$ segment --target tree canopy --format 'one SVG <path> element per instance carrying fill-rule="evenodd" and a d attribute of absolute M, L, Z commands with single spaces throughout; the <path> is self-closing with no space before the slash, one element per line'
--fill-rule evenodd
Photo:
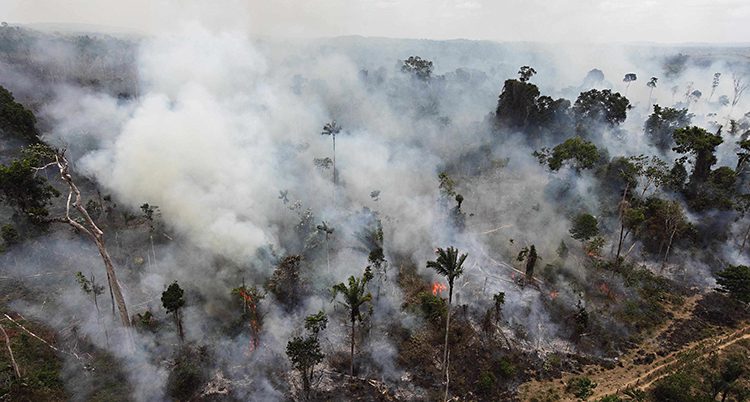
<path fill-rule="evenodd" d="M 607 89 L 602 90 L 593 89 L 581 93 L 575 102 L 572 109 L 575 117 L 579 124 L 588 124 L 592 122 L 601 122 L 613 126 L 618 125 L 625 121 L 627 115 L 627 111 L 632 108 L 628 99 L 620 94 Z"/>

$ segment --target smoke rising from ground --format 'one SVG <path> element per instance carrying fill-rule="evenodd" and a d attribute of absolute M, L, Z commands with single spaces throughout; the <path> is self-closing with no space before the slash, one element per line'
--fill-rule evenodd
<path fill-rule="evenodd" d="M 511 328 L 527 334 L 526 344 L 549 349 L 563 342 L 544 302 L 548 289 L 518 288 L 509 269 L 521 247 L 535 243 L 544 262 L 552 262 L 562 239 L 571 247 L 581 247 L 569 236 L 570 216 L 583 210 L 598 216 L 604 207 L 595 195 L 602 190 L 590 173 L 577 174 L 569 168 L 552 174 L 531 155 L 534 150 L 521 133 L 510 133 L 501 141 L 495 141 L 489 120 L 504 80 L 515 76 L 518 66 L 530 64 L 540 72 L 534 79 L 544 94 L 575 98 L 589 69 L 601 68 L 606 78 L 600 85 L 624 92 L 623 74 L 636 71 L 640 79 L 627 89 L 634 106 L 621 130 L 602 129 L 600 144 L 619 154 L 657 154 L 641 133 L 652 103 L 673 104 L 670 87 L 679 84 L 678 99 L 689 81 L 707 93 L 714 70 L 728 71 L 716 94 L 729 94 L 731 65 L 721 63 L 689 68 L 676 78 L 662 78 L 651 99 L 646 80 L 663 74 L 659 49 L 644 54 L 641 47 L 611 46 L 554 49 L 543 45 L 501 49 L 479 41 L 468 55 L 449 43 L 368 41 L 354 38 L 319 41 L 253 40 L 245 29 L 190 22 L 168 32 L 138 40 L 134 61 L 137 93 L 126 99 L 66 83 L 53 86 L 54 101 L 43 106 L 41 114 L 49 128 L 43 136 L 51 144 L 66 147 L 75 160 L 75 172 L 95 181 L 121 205 L 136 212 L 143 203 L 157 205 L 174 243 L 152 245 L 147 264 L 123 254 L 123 283 L 133 313 L 160 310 L 159 293 L 177 279 L 192 297 L 185 312 L 186 338 L 216 345 L 219 368 L 242 366 L 258 393 L 239 397 L 281 400 L 285 390 L 255 366 L 287 361 L 278 357 L 306 314 L 334 308 L 325 290 L 351 275 L 361 275 L 368 255 L 357 235 L 369 215 L 363 207 L 377 212 L 383 221 L 385 257 L 391 262 L 413 261 L 427 281 L 441 280 L 423 265 L 437 247 L 453 245 L 469 253 L 466 276 L 458 283 L 457 302 L 479 308 L 497 291 L 506 291 L 506 314 Z M 317 224 L 326 220 L 336 228 L 330 243 L 316 236 L 318 250 L 330 250 L 330 273 L 323 251 L 311 263 L 314 291 L 292 312 L 267 299 L 261 350 L 247 358 L 248 336 L 222 337 L 216 329 L 232 313 L 230 291 L 244 280 L 261 286 L 273 273 L 275 257 L 298 253 L 305 245 L 290 241 L 291 233 L 308 207 Z M 154 350 L 165 355 L 176 341 L 172 335 L 144 335 L 136 340 L 136 353 L 126 354 L 112 346 L 122 335 L 111 329 L 110 346 L 94 313 L 81 318 L 80 330 L 98 346 L 112 351 L 121 359 L 140 400 L 163 399 L 166 370 L 149 357 Z M 100 272 L 94 249 L 71 235 L 40 240 L 43 244 L 60 246 L 43 256 L 19 251 L 13 275 L 58 263 L 59 256 L 93 256 L 80 271 Z M 373 328 L 395 316 L 410 330 L 419 324 L 399 310 L 404 297 L 395 284 L 397 267 L 392 266 L 373 316 Z M 458 191 L 465 197 L 466 229 L 457 231 L 440 199 L 438 172 L 453 169 Z M 377 358 L 376 375 L 390 380 L 402 377 L 395 363 L 397 350 L 386 338 L 375 336 L 364 348 Z M 435 79 L 428 84 L 398 71 L 397 62 L 415 53 L 435 62 Z M 336 139 L 337 188 L 332 185 L 332 170 L 315 167 L 314 158 L 333 157 L 331 138 L 319 134 L 323 125 L 335 119 L 344 128 Z M 69 315 L 80 314 L 81 296 L 72 279 L 63 282 L 59 309 Z M 709 126 L 712 120 L 703 116 L 715 110 L 720 124 L 728 108 L 697 102 L 689 108 L 696 116 L 693 123 Z M 58 312 L 21 304 L 17 308 L 61 328 L 64 323 L 52 320 Z M 345 344 L 348 330 L 336 321 L 327 332 L 332 350 Z M 719 147 L 719 164 L 734 165 L 734 140 Z M 566 273 L 585 283 L 588 273 L 581 262 L 566 262 Z M 561 288 L 559 298 L 571 307 L 580 300 L 579 290 Z M 475 167 L 502 166 L 486 175 L 471 175 Z M 145 235 L 135 231 L 119 235 L 132 240 Z M 711 269 L 703 264 L 695 269 L 702 274 Z M 124 241 L 109 239 L 114 248 Z M 745 101 L 735 111 L 747 110 Z M 483 144 L 486 152 L 475 152 Z"/>

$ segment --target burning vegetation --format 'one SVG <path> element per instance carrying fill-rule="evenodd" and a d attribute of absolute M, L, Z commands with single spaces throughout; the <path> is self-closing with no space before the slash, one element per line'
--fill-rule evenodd
<path fill-rule="evenodd" d="M 750 199 L 750 105 L 743 95 L 747 87 L 747 50 L 679 49 L 614 50 L 626 56 L 616 64 L 584 53 L 585 70 L 544 61 L 578 56 L 565 49 L 535 49 L 528 54 L 503 44 L 398 41 L 351 38 L 285 44 L 250 40 L 244 33 L 196 28 L 153 37 L 119 38 L 103 35 L 51 34 L 6 24 L 0 27 L 0 311 L 0 399 L 19 400 L 536 400 L 744 400 L 749 392 L 748 338 Z M 483 54 L 477 62 L 455 54 Z"/>

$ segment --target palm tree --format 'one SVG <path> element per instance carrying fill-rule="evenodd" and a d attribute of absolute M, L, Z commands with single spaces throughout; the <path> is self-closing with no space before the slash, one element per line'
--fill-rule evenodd
<path fill-rule="evenodd" d="M 355 342 L 355 324 L 356 320 L 362 320 L 360 309 L 363 304 L 372 300 L 372 296 L 368 291 L 366 294 L 366 284 L 371 276 L 364 276 L 358 279 L 351 275 L 348 280 L 348 286 L 342 282 L 332 287 L 333 300 L 340 292 L 343 296 L 344 301 L 340 303 L 350 310 L 351 331 L 350 368 L 350 374 L 353 378 L 353 361 Z"/>
<path fill-rule="evenodd" d="M 463 254 L 459 256 L 459 251 L 453 247 L 450 247 L 445 250 L 439 247 L 436 251 L 438 258 L 434 261 L 428 261 L 426 266 L 433 269 L 439 274 L 445 276 L 449 285 L 449 290 L 448 311 L 446 319 L 446 329 L 444 349 L 443 370 L 447 376 L 448 360 L 448 337 L 450 321 L 450 308 L 452 300 L 453 287 L 455 279 L 463 274 L 463 264 L 468 254 Z"/>
<path fill-rule="evenodd" d="M 336 163 L 335 146 L 335 140 L 336 136 L 341 130 L 341 126 L 337 124 L 338 123 L 334 120 L 330 123 L 326 123 L 323 128 L 321 135 L 330 135 L 332 139 L 333 151 L 333 182 L 335 187 L 337 181 L 337 175 L 335 161 Z"/>

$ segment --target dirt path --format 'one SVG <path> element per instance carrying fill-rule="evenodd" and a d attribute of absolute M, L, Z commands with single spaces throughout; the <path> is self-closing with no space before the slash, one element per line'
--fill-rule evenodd
<path fill-rule="evenodd" d="M 721 350 L 743 339 L 750 339 L 750 324 L 730 333 L 724 333 L 689 344 L 679 350 L 662 357 L 657 358 L 649 364 L 635 364 L 636 357 L 654 353 L 659 350 L 660 346 L 658 340 L 668 332 L 672 323 L 689 318 L 702 295 L 697 295 L 687 299 L 681 308 L 673 313 L 673 319 L 659 327 L 647 340 L 640 344 L 638 350 L 632 350 L 620 358 L 621 365 L 608 370 L 598 366 L 588 366 L 584 368 L 582 374 L 564 374 L 563 378 L 550 381 L 533 381 L 522 385 L 519 389 L 519 398 L 524 401 L 549 389 L 555 390 L 560 396 L 571 396 L 565 394 L 564 388 L 566 383 L 572 378 L 584 374 L 597 384 L 593 396 L 588 400 L 595 400 L 604 396 L 617 393 L 629 387 L 646 388 L 655 382 L 679 369 L 689 363 L 706 356 L 713 351 Z"/>

